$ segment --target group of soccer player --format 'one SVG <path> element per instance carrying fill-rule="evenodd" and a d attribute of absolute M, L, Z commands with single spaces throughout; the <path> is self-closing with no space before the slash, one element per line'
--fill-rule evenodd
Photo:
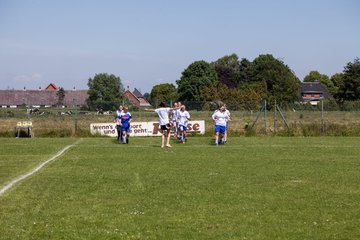
<path fill-rule="evenodd" d="M 122 142 L 123 144 L 127 144 L 129 143 L 130 129 L 130 124 L 132 120 L 132 116 L 130 112 L 128 110 L 128 106 L 119 106 L 118 110 L 116 111 L 115 118 L 114 120 L 116 124 L 117 134 L 117 140 L 118 142 Z"/>
<path fill-rule="evenodd" d="M 167 147 L 171 148 L 170 141 L 171 134 L 170 133 L 172 129 L 174 133 L 174 137 L 178 139 L 183 145 L 186 141 L 187 133 L 188 127 L 187 129 L 188 122 L 190 119 L 190 114 L 186 110 L 186 106 L 179 102 L 175 102 L 172 108 L 166 106 L 166 102 L 162 102 L 157 109 L 143 109 L 146 111 L 155 112 L 158 114 L 159 118 L 160 132 L 162 136 L 162 142 L 161 147 Z M 165 142 L 165 137 L 166 139 L 166 145 Z"/>
<path fill-rule="evenodd" d="M 186 106 L 180 102 L 175 102 L 172 108 L 168 107 L 167 106 L 166 102 L 162 102 L 157 109 L 149 109 L 145 108 L 144 110 L 150 112 L 156 112 L 159 118 L 160 131 L 162 138 L 161 148 L 167 147 L 171 148 L 170 142 L 171 134 L 171 130 L 173 130 L 174 135 L 183 145 L 187 140 L 188 121 L 190 120 L 190 115 L 186 108 Z M 212 114 L 212 118 L 215 122 L 215 145 L 224 144 L 226 143 L 227 139 L 228 122 L 231 121 L 230 116 L 230 112 L 226 108 L 226 104 L 220 103 L 217 110 Z M 115 121 L 118 135 L 116 140 L 125 144 L 129 144 L 130 128 L 130 124 L 132 120 L 132 116 L 127 106 L 120 106 L 116 112 Z"/>
<path fill-rule="evenodd" d="M 184 144 L 187 140 L 188 127 L 187 126 L 190 119 L 190 115 L 188 111 L 187 112 L 186 107 L 185 105 L 178 102 L 179 103 L 174 103 L 174 108 L 179 107 L 181 108 L 177 110 L 173 110 L 173 117 L 174 137 L 178 139 L 180 142 Z"/>

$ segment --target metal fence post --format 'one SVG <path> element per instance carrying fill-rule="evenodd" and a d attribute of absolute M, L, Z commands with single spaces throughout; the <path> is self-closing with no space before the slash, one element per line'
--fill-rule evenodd
<path fill-rule="evenodd" d="M 324 110 L 324 104 L 322 99 L 321 102 L 321 131 L 323 134 L 324 130 L 324 118 L 323 114 Z"/>
<path fill-rule="evenodd" d="M 266 127 L 267 129 L 267 124 L 266 120 L 267 116 L 267 102 L 265 98 L 264 105 L 264 126 L 265 134 L 267 134 L 267 130 Z"/>
<path fill-rule="evenodd" d="M 277 123 L 277 115 L 276 117 L 277 105 L 276 100 L 275 98 L 274 109 L 274 133 L 276 133 Z"/>
<path fill-rule="evenodd" d="M 78 119 L 77 114 L 76 99 L 74 97 L 73 101 L 73 105 L 75 113 L 74 116 L 74 129 L 76 135 L 77 132 L 77 123 Z"/>

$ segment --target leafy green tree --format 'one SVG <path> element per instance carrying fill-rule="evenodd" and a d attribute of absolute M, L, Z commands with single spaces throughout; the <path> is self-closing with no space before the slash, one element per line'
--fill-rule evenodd
<path fill-rule="evenodd" d="M 264 95 L 264 87 L 261 82 L 251 82 L 244 84 L 243 83 L 241 88 L 229 88 L 225 85 L 219 82 L 217 82 L 202 87 L 200 91 L 203 110 L 214 110 L 217 102 L 222 102 L 226 103 L 228 108 L 232 110 L 241 110 L 239 109 L 253 110 L 257 109 Z"/>
<path fill-rule="evenodd" d="M 162 102 L 169 102 L 176 101 L 177 99 L 177 90 L 175 86 L 175 85 L 167 83 L 163 84 L 161 84 L 153 86 L 153 87 L 150 94 L 150 101 L 152 105 L 156 107 L 156 106 Z"/>
<path fill-rule="evenodd" d="M 329 80 L 329 77 L 327 75 L 319 73 L 318 71 L 310 71 L 310 73 L 304 77 L 303 82 L 320 82 Z"/>
<path fill-rule="evenodd" d="M 353 62 L 349 62 L 345 67 L 343 73 L 343 83 L 341 87 L 340 85 L 338 96 L 341 101 L 348 100 L 352 101 L 360 99 L 360 59 L 356 58 Z"/>
<path fill-rule="evenodd" d="M 61 87 L 56 94 L 58 98 L 58 106 L 64 105 L 65 93 L 65 91 L 63 87 Z"/>
<path fill-rule="evenodd" d="M 310 71 L 310 73 L 306 76 L 305 76 L 303 81 L 306 82 L 314 82 L 316 81 L 321 83 L 327 90 L 327 91 L 333 95 L 336 94 L 337 90 L 334 84 L 327 75 L 319 73 L 318 71 Z"/>
<path fill-rule="evenodd" d="M 299 93 L 300 81 L 295 75 L 291 69 L 280 60 L 274 58 L 272 55 L 269 54 L 265 55 L 261 55 L 254 60 L 251 65 L 251 81 L 255 81 L 260 82 L 265 81 L 266 83 L 267 99 L 271 100 L 275 98 L 280 101 L 284 101 L 288 102 L 296 100 L 299 98 Z"/>
<path fill-rule="evenodd" d="M 240 80 L 240 65 L 238 57 L 236 54 L 231 54 L 233 55 L 227 56 L 227 55 L 223 57 L 212 63 L 213 64 L 218 76 L 219 82 L 225 85 L 230 88 L 235 88 L 238 84 Z"/>
<path fill-rule="evenodd" d="M 179 100 L 184 101 L 200 101 L 200 88 L 202 87 L 218 81 L 217 73 L 216 72 L 214 66 L 204 61 L 196 61 L 188 66 L 182 73 L 181 79 L 176 81 L 178 88 Z"/>
<path fill-rule="evenodd" d="M 239 79 L 239 83 L 250 82 L 253 75 L 252 72 L 252 62 L 245 58 L 243 58 L 240 62 L 240 68 Z"/>
<path fill-rule="evenodd" d="M 148 101 L 150 102 L 150 93 L 147 92 L 143 94 L 144 98 Z"/>
<path fill-rule="evenodd" d="M 334 74 L 333 76 L 331 76 L 330 80 L 337 89 L 339 89 L 342 85 L 343 87 L 344 81 L 344 73 L 338 73 Z"/>
<path fill-rule="evenodd" d="M 330 80 L 333 84 L 335 89 L 335 93 L 333 93 L 333 95 L 336 100 L 336 101 L 340 102 L 340 98 L 339 93 L 340 89 L 343 88 L 344 82 L 344 74 L 342 73 L 337 73 L 332 76 L 331 76 Z"/>
<path fill-rule="evenodd" d="M 242 84 L 239 87 L 240 92 L 241 90 L 242 96 L 242 101 L 247 105 L 252 106 L 255 104 L 260 104 L 265 97 L 266 99 L 267 93 L 267 86 L 266 81 L 256 82 L 258 81 L 249 81 L 251 82 L 246 82 Z M 255 109 L 253 108 L 248 108 L 251 109 Z"/>
<path fill-rule="evenodd" d="M 89 98 L 88 98 L 87 102 L 90 109 L 102 108 L 104 110 L 116 109 L 118 105 L 122 102 L 124 89 L 120 78 L 112 74 L 110 75 L 106 73 L 102 73 L 100 74 L 96 74 L 93 78 L 89 78 L 88 83 L 89 90 L 88 91 Z"/>

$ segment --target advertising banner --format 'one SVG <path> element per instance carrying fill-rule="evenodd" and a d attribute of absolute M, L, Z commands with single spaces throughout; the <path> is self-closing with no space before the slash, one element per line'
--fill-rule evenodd
<path fill-rule="evenodd" d="M 131 129 L 130 136 L 161 136 L 159 131 L 160 129 L 159 122 L 133 122 L 129 125 L 131 125 Z M 117 137 L 116 123 L 94 123 L 90 124 L 90 134 L 97 134 L 114 137 Z M 188 133 L 192 133 L 203 134 L 205 133 L 205 120 L 200 120 L 198 121 L 189 121 L 187 126 L 188 128 Z"/>

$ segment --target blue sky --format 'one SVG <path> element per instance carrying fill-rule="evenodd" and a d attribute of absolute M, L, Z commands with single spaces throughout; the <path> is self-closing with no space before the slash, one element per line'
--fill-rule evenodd
<path fill-rule="evenodd" d="M 282 59 L 295 73 L 301 81 L 312 69 L 329 76 L 342 71 L 345 65 L 360 56 L 360 1 L 354 0 L 287 0 L 255 0 L 251 1 L 237 0 L 189 0 L 173 1 L 167 0 L 137 1 L 107 0 L 89 1 L 75 0 L 0 0 L 0 89 L 22 89 L 25 85 L 27 89 L 45 88 L 49 82 L 67 88 L 87 89 L 88 79 L 98 73 L 107 73 L 119 76 L 125 86 L 136 87 L 144 93 L 151 91 L 152 86 L 162 83 L 173 83 L 180 78 L 183 70 L 194 61 L 201 60 L 212 62 L 225 55 L 235 53 L 241 58 L 252 60 L 261 54 L 271 54 L 276 58 Z"/>

